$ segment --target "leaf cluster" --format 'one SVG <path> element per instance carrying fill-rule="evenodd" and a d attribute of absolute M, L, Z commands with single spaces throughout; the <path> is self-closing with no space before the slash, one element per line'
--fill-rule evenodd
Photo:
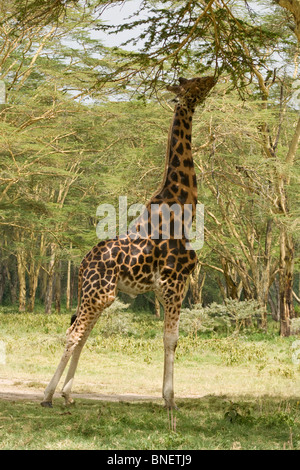
<path fill-rule="evenodd" d="M 106 79 L 128 81 L 137 78 L 143 81 L 145 92 L 154 86 L 160 88 L 164 82 L 184 73 L 202 74 L 213 69 L 216 76 L 227 76 L 231 84 L 231 88 L 237 88 L 243 96 L 246 88 L 252 82 L 255 68 L 269 71 L 274 51 L 283 51 L 289 41 L 290 48 L 295 42 L 290 31 L 282 20 L 276 22 L 277 28 L 270 22 L 269 14 L 249 11 L 249 6 L 243 2 L 230 3 L 223 1 L 198 2 L 194 0 L 175 2 L 164 0 L 160 2 L 151 2 L 144 0 L 137 12 L 124 23 L 119 25 L 106 25 L 99 23 L 97 29 L 113 34 L 128 31 L 129 39 L 119 46 L 131 50 L 124 55 L 120 53 L 117 69 Z M 142 33 L 136 33 L 136 27 L 142 28 Z M 273 15 L 274 6 L 270 6 Z M 276 9 L 276 15 L 281 16 Z"/>

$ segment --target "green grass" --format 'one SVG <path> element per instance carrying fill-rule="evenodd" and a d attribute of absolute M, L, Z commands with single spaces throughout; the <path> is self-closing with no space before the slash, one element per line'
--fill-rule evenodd
<path fill-rule="evenodd" d="M 168 417 L 161 398 L 163 363 L 163 322 L 150 315 L 116 311 L 113 316 L 100 318 L 83 351 L 74 383 L 74 393 L 92 393 L 116 395 L 129 394 L 150 396 L 154 398 L 147 401 L 113 402 L 77 399 L 75 407 L 65 409 L 61 398 L 55 398 L 53 409 L 43 409 L 36 400 L 13 401 L 0 400 L 0 449 L 233 449 L 300 449 L 300 397 L 299 366 L 292 361 L 292 345 L 297 337 L 279 338 L 276 324 L 271 323 L 268 332 L 263 334 L 257 330 L 241 332 L 240 336 L 215 334 L 188 336 L 181 332 L 175 363 L 175 393 L 180 410 L 176 415 L 176 432 L 169 429 Z M 16 388 L 42 393 L 57 365 L 63 350 L 66 330 L 69 325 L 69 315 L 17 314 L 7 309 L 0 312 L 1 340 L 6 344 L 6 364 L 0 365 L 0 378 L 7 378 L 14 382 Z"/>
<path fill-rule="evenodd" d="M 0 402 L 0 449 L 85 449 L 90 450 L 97 449 L 106 450 L 119 449 L 141 450 L 232 449 L 300 449 L 300 432 L 299 403 L 295 400 L 283 400 L 276 398 L 263 397 L 259 400 L 242 397 L 233 402 L 224 397 L 203 397 L 205 398 L 179 400 L 180 411 L 176 412 L 176 432 L 170 430 L 167 412 L 159 403 L 116 403 L 79 400 L 76 406 L 68 409 L 64 408 L 60 399 L 55 409 L 43 409 L 36 403 L 26 402 Z"/>

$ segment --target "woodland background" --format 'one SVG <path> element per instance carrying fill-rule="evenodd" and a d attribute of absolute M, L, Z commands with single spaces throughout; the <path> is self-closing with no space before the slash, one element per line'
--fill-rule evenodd
<path fill-rule="evenodd" d="M 290 336 L 292 321 L 298 319 L 300 297 L 299 232 L 299 197 L 300 81 L 299 72 L 300 0 L 256 1 L 233 0 L 187 1 L 142 1 L 0 0 L 0 80 L 5 83 L 6 97 L 0 107 L 0 303 L 22 312 L 43 311 L 47 314 L 74 309 L 77 301 L 77 273 L 81 259 L 98 240 L 96 236 L 98 204 L 111 203 L 118 207 L 118 196 L 128 195 L 128 204 L 147 201 L 162 179 L 168 131 L 173 109 L 172 98 L 165 88 L 180 76 L 191 77 L 215 72 L 220 79 L 205 104 L 195 115 L 193 134 L 193 154 L 198 177 L 199 201 L 205 205 L 205 244 L 199 255 L 199 265 L 190 280 L 185 305 L 191 309 L 196 305 L 225 304 L 231 301 L 252 302 L 259 313 L 259 325 L 266 329 L 268 316 L 277 321 L 281 336 Z M 102 21 L 103 15 L 128 3 L 137 3 L 137 15 L 118 25 L 110 26 Z M 152 295 L 147 294 L 130 301 L 132 309 L 153 311 L 158 308 Z M 127 40 L 118 47 L 107 47 L 110 37 L 117 38 L 118 32 L 127 32 Z M 108 38 L 106 44 L 97 37 L 98 32 Z"/>

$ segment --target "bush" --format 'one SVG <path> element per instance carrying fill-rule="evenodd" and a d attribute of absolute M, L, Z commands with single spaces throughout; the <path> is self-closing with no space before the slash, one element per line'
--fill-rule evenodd
<path fill-rule="evenodd" d="M 198 336 L 197 335 L 198 332 L 202 332 L 213 331 L 215 327 L 215 323 L 214 319 L 210 318 L 206 310 L 208 309 L 203 308 L 200 304 L 196 304 L 192 309 L 188 308 L 181 309 L 180 322 L 180 331 L 188 335 Z"/>
<path fill-rule="evenodd" d="M 296 335 L 300 334 L 300 316 L 299 318 L 295 318 L 291 319 L 291 333 L 292 335 Z"/>
<path fill-rule="evenodd" d="M 224 304 L 213 303 L 207 307 L 203 307 L 200 305 L 196 305 L 191 309 L 182 309 L 181 318 L 181 331 L 187 334 L 197 335 L 198 332 L 217 331 L 224 330 L 229 331 L 234 328 L 236 332 L 245 327 L 252 326 L 252 322 L 253 318 L 261 318 L 263 310 L 259 305 L 257 301 L 250 300 L 246 301 L 242 301 L 227 299 Z"/>
<path fill-rule="evenodd" d="M 113 304 L 109 307 L 105 309 L 99 321 L 99 328 L 103 336 L 107 337 L 119 334 L 123 335 L 128 336 L 135 334 L 135 330 L 133 328 L 133 313 L 125 312 L 129 305 L 124 303 L 118 299 L 116 299 Z"/>

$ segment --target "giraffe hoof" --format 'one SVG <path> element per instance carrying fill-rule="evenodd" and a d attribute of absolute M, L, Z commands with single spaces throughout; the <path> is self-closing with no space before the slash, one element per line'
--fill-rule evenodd
<path fill-rule="evenodd" d="M 75 400 L 71 399 L 67 399 L 69 400 L 65 400 L 65 404 L 63 404 L 67 407 L 71 407 L 75 406 L 76 402 L 75 404 Z"/>
<path fill-rule="evenodd" d="M 166 400 L 168 399 L 164 398 L 165 402 L 165 408 L 168 410 L 177 410 L 175 411 L 179 410 L 176 404 L 175 405 L 175 401 L 171 399 L 172 400 Z"/>
<path fill-rule="evenodd" d="M 179 411 L 179 407 L 178 409 L 177 405 L 173 404 L 175 405 L 165 405 L 165 408 L 169 411 L 176 410 L 174 411 Z"/>
<path fill-rule="evenodd" d="M 74 406 L 75 404 L 75 400 L 68 395 L 67 395 L 64 393 L 62 393 L 62 397 L 63 397 L 65 401 L 64 405 L 68 407 L 70 406 Z"/>
<path fill-rule="evenodd" d="M 46 401 L 44 401 L 40 403 L 42 407 L 49 408 L 53 408 L 53 406 L 52 402 Z"/>

